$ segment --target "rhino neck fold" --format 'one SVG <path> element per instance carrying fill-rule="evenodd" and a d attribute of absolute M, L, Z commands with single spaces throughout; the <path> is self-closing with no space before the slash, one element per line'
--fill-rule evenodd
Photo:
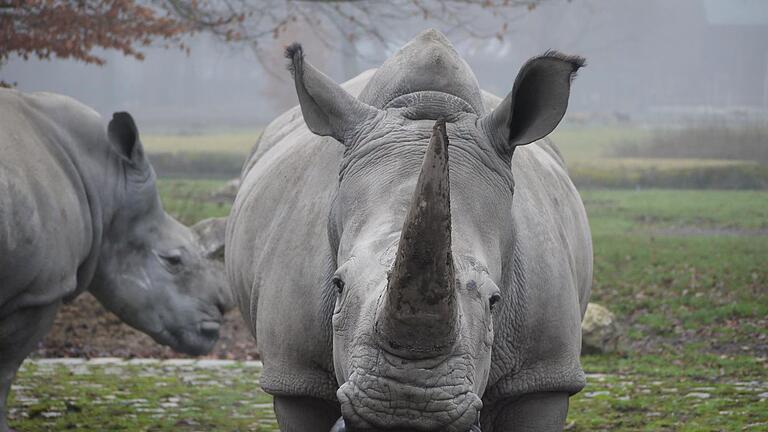
<path fill-rule="evenodd" d="M 453 259 L 451 249 L 451 224 L 448 156 L 448 140 L 445 129 L 445 123 L 442 119 L 437 121 L 425 155 L 417 185 L 403 227 L 393 268 L 389 276 L 387 289 L 377 317 L 376 330 L 384 349 L 405 357 L 433 357 L 446 352 L 456 340 L 457 308 Z"/>

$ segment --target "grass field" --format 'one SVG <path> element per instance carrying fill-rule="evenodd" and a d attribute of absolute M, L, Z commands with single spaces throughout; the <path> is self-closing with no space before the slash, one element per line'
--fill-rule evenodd
<path fill-rule="evenodd" d="M 586 372 L 610 375 L 602 381 L 593 382 L 573 400 L 570 418 L 574 423 L 573 430 L 733 430 L 768 428 L 768 395 L 765 391 L 768 347 L 768 193 L 745 191 L 595 191 L 582 192 L 590 218 L 595 251 L 595 278 L 592 300 L 610 307 L 628 328 L 628 349 L 626 353 L 609 356 L 587 356 L 582 359 Z M 749 382 L 762 382 L 762 391 L 751 391 Z"/>
<path fill-rule="evenodd" d="M 559 147 L 567 163 L 573 182 L 582 188 L 679 188 L 712 189 L 768 189 L 768 165 L 757 163 L 759 151 L 753 149 L 767 147 L 768 142 L 749 141 L 750 145 L 736 157 L 729 149 L 733 143 L 726 132 L 718 129 L 720 140 L 704 140 L 706 133 L 699 130 L 678 130 L 672 133 L 630 126 L 613 127 L 560 127 L 551 136 Z M 676 146 L 675 140 L 685 140 L 685 152 L 669 155 L 661 145 Z M 713 159 L 711 155 L 727 154 L 733 156 L 727 159 Z M 764 139 L 767 135 L 758 135 L 756 140 Z M 697 153 L 697 143 L 701 145 L 701 152 Z"/>
<path fill-rule="evenodd" d="M 582 362 L 589 375 L 587 387 L 571 401 L 568 430 L 768 430 L 768 220 L 768 191 L 588 190 L 582 192 L 592 226 L 595 254 L 595 279 L 592 300 L 609 307 L 627 327 L 626 352 L 605 356 L 584 356 Z M 19 431 L 72 429 L 91 430 L 275 430 L 268 397 L 257 390 L 258 370 L 236 365 L 222 372 L 172 368 L 157 373 L 142 367 L 74 372 L 65 368 L 41 369 L 35 366 L 24 370 L 17 381 L 22 397 L 12 396 L 13 418 Z M 228 205 L 209 202 L 206 198 L 223 182 L 160 180 L 160 189 L 166 207 L 188 224 L 205 217 L 227 215 Z"/>
<path fill-rule="evenodd" d="M 755 162 L 757 158 L 708 159 L 695 154 L 695 142 L 688 140 L 686 156 L 664 157 L 649 157 L 647 148 L 659 148 L 661 138 L 670 139 L 654 130 L 632 126 L 589 127 L 561 126 L 551 136 L 560 148 L 569 168 L 571 176 L 577 186 L 584 188 L 642 188 L 749 189 L 768 190 L 768 165 Z M 239 175 L 243 161 L 257 140 L 261 131 L 257 128 L 235 131 L 214 131 L 199 135 L 149 134 L 142 138 L 156 171 L 164 177 L 183 178 L 210 178 L 227 179 Z M 643 156 L 626 157 L 618 154 L 626 147 Z M 713 143 L 701 154 L 719 154 Z M 715 144 L 728 148 L 727 139 Z"/>
<path fill-rule="evenodd" d="M 176 154 L 183 153 L 219 153 L 245 155 L 249 153 L 261 133 L 261 129 L 246 129 L 232 132 L 228 131 L 213 131 L 208 133 L 191 135 L 169 134 L 148 134 L 142 136 L 142 142 L 146 150 L 150 153 L 172 153 Z"/>

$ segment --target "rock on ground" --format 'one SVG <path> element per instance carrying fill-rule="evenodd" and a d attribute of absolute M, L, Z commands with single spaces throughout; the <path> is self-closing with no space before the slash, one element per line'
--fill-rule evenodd
<path fill-rule="evenodd" d="M 221 202 L 231 204 L 234 200 L 236 196 L 240 186 L 240 178 L 235 178 L 230 180 L 222 187 L 218 190 L 212 193 L 211 197 L 213 201 L 217 202 Z"/>
<path fill-rule="evenodd" d="M 223 262 L 224 258 L 224 248 L 227 217 L 220 217 L 218 218 L 210 218 L 200 221 L 191 227 L 198 235 L 205 253 L 208 257 L 219 260 Z"/>
<path fill-rule="evenodd" d="M 582 354 L 600 354 L 616 352 L 622 350 L 623 337 L 624 331 L 623 327 L 616 319 L 615 315 L 606 308 L 596 303 L 589 303 L 587 307 L 585 315 L 582 322 Z"/>

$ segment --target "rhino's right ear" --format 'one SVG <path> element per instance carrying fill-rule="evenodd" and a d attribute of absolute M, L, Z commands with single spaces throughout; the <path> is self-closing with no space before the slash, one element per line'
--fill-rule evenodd
<path fill-rule="evenodd" d="M 131 115 L 126 112 L 115 112 L 108 126 L 108 134 L 110 142 L 116 150 L 118 154 L 133 166 L 138 167 L 142 165 L 145 161 L 143 147 L 140 141 L 137 127 Z"/>
<path fill-rule="evenodd" d="M 305 121 L 308 127 L 313 133 L 323 136 L 330 136 L 346 145 L 345 140 L 348 131 L 367 119 L 372 117 L 379 113 L 377 109 L 358 100 L 329 78 L 304 60 L 303 50 L 300 44 L 295 43 L 286 48 L 286 57 L 290 60 L 289 69 L 293 76 L 301 110 Z"/>

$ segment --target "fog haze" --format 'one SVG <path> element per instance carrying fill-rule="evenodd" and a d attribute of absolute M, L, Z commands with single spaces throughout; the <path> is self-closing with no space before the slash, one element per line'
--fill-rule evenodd
<path fill-rule="evenodd" d="M 433 26 L 445 32 L 473 68 L 483 88 L 502 95 L 510 90 L 520 65 L 530 57 L 552 49 L 587 57 L 588 67 L 582 70 L 573 89 L 570 112 L 636 119 L 657 119 L 670 113 L 693 112 L 704 110 L 736 110 L 762 116 L 768 109 L 768 3 L 756 0 L 720 1 L 716 0 L 640 1 L 559 0 L 547 2 L 531 11 L 514 11 L 509 32 L 503 41 L 456 38 L 438 22 L 417 18 L 393 27 L 385 37 L 390 41 L 387 47 L 368 41 L 356 45 L 360 55 L 351 59 L 340 38 L 333 48 L 321 44 L 299 26 L 267 47 L 266 68 L 248 47 L 234 44 L 226 45 L 202 35 L 192 38 L 190 55 L 179 50 L 147 49 L 145 61 L 138 61 L 113 52 L 104 53 L 108 63 L 102 67 L 65 60 L 48 61 L 11 59 L 0 71 L 0 77 L 26 91 L 53 91 L 73 96 L 105 114 L 118 110 L 130 110 L 145 126 L 178 129 L 262 125 L 297 101 L 282 59 L 282 48 L 294 39 L 304 44 L 309 60 L 335 79 L 342 81 L 378 64 L 422 29 Z M 499 22 L 484 16 L 478 27 L 496 28 Z"/>

